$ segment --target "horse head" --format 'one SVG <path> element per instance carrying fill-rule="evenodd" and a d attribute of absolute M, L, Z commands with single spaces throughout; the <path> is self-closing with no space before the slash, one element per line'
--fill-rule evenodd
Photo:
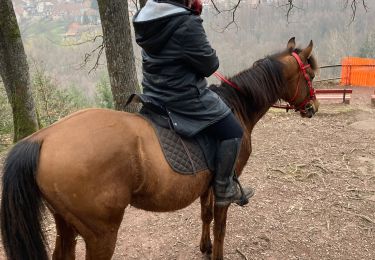
<path fill-rule="evenodd" d="M 287 49 L 281 57 L 281 60 L 284 65 L 284 75 L 286 82 L 285 94 L 283 92 L 282 98 L 295 108 L 295 110 L 300 112 L 301 116 L 310 118 L 318 111 L 319 103 L 315 95 L 315 91 L 312 84 L 317 68 L 317 63 L 312 54 L 313 46 L 312 40 L 307 47 L 303 49 L 296 48 L 295 39 L 293 36 L 288 42 Z"/>

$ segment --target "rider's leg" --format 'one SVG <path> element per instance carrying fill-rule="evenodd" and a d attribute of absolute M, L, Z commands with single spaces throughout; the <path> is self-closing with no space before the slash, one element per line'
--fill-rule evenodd
<path fill-rule="evenodd" d="M 238 180 L 236 178 L 234 169 L 240 149 L 243 132 L 242 128 L 232 113 L 223 119 L 207 128 L 206 131 L 215 137 L 219 140 L 219 145 L 217 150 L 216 159 L 214 182 L 215 205 L 220 206 L 226 206 L 233 202 L 242 205 L 247 204 L 248 200 L 254 193 L 253 189 L 249 188 L 250 187 L 242 189 L 237 184 Z"/>

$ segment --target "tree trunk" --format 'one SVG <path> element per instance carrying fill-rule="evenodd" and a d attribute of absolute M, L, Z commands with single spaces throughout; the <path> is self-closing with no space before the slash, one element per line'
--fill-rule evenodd
<path fill-rule="evenodd" d="M 144 7 L 147 1 L 148 0 L 139 0 L 140 6 L 140 8 Z"/>
<path fill-rule="evenodd" d="M 128 10 L 128 1 L 120 0 L 98 0 L 99 10 L 102 26 L 107 62 L 108 71 L 110 79 L 111 87 L 115 104 L 115 109 L 131 112 L 137 111 L 137 105 L 130 105 L 125 109 L 125 104 L 128 96 L 133 93 L 139 93 L 139 88 L 136 71 L 132 42 L 130 24 Z"/>
<path fill-rule="evenodd" d="M 29 69 L 19 29 L 11 0 L 0 0 L 0 75 L 3 81 L 9 101 L 12 107 L 14 127 L 14 143 L 38 130 L 38 126 L 34 103 L 30 87 L 30 82 Z"/>

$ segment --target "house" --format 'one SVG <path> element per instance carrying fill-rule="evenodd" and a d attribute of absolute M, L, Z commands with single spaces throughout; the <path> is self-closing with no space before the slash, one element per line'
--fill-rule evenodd
<path fill-rule="evenodd" d="M 47 1 L 46 2 L 42 1 L 36 4 L 36 10 L 39 15 L 45 16 L 49 16 L 53 13 L 52 12 L 54 6 L 54 3 Z"/>
<path fill-rule="evenodd" d="M 71 23 L 68 27 L 67 31 L 64 36 L 66 38 L 78 38 L 80 35 L 80 29 L 81 25 L 79 24 L 80 23 L 75 22 Z"/>

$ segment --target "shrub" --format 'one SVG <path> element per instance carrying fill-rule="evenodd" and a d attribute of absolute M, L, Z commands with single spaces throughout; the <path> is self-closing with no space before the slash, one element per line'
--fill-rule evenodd
<path fill-rule="evenodd" d="M 96 86 L 96 89 L 95 102 L 98 107 L 112 109 L 114 108 L 114 105 L 113 98 L 109 81 L 108 75 L 103 75 L 100 79 L 100 80 Z"/>
<path fill-rule="evenodd" d="M 92 104 L 89 100 L 79 88 L 73 85 L 65 89 L 60 89 L 51 77 L 46 74 L 44 70 L 37 69 L 32 78 L 32 85 L 36 106 L 37 113 L 40 126 L 44 127 L 49 125 L 81 108 L 89 107 Z"/>
<path fill-rule="evenodd" d="M 31 83 L 34 100 L 39 124 L 41 128 L 45 127 L 74 112 L 80 109 L 96 105 L 95 106 L 112 109 L 114 105 L 108 76 L 102 76 L 96 87 L 95 100 L 95 104 L 87 97 L 79 87 L 72 85 L 66 89 L 61 89 L 53 78 L 46 73 L 45 70 L 38 67 L 32 75 Z M 4 86 L 0 83 L 0 152 L 1 150 L 1 144 L 10 144 L 13 130 L 13 120 L 11 106 L 8 100 Z M 9 142 L 3 140 L 9 140 Z"/>

